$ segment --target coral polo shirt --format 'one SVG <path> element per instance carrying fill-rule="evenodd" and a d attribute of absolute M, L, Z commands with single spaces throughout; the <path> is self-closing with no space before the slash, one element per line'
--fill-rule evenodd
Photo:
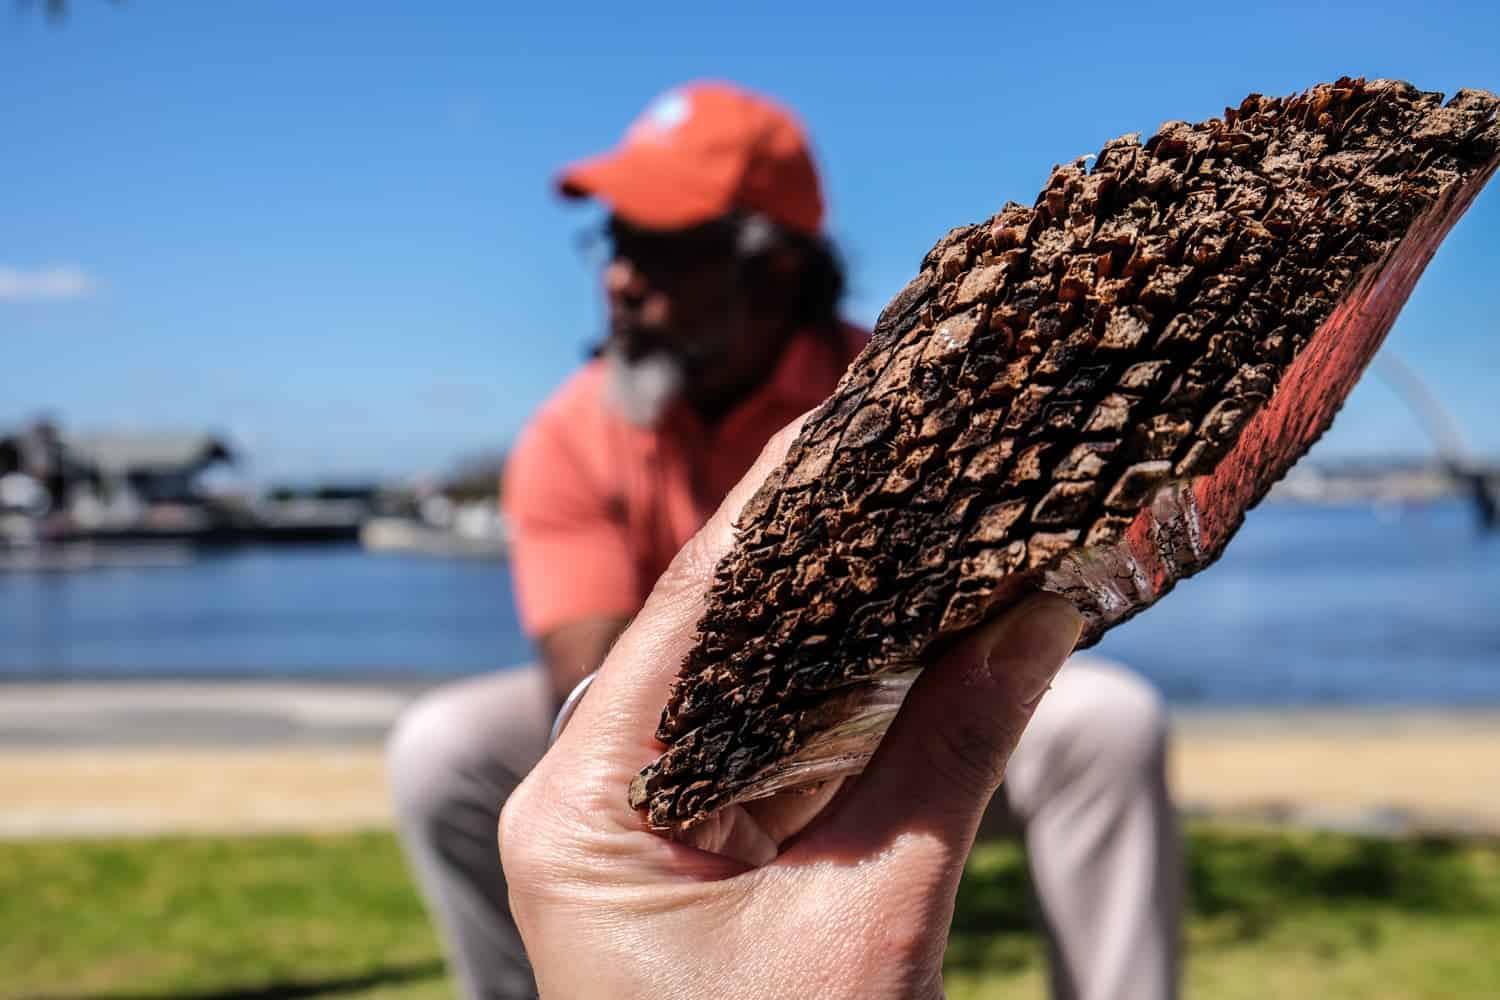
<path fill-rule="evenodd" d="M 811 333 L 798 334 L 788 345 L 769 380 L 713 426 L 705 425 L 687 405 L 675 405 L 657 427 L 639 428 L 615 413 L 609 402 L 605 362 L 591 361 L 545 402 L 522 433 L 506 467 L 502 504 L 511 530 L 511 565 L 520 618 L 528 636 L 537 637 L 560 625 L 589 618 L 634 615 L 679 548 L 705 523 L 776 431 L 826 398 L 868 337 L 863 331 L 845 327 L 840 342 Z"/>

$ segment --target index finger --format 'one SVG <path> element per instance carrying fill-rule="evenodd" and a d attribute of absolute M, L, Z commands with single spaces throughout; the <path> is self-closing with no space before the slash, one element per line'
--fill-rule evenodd
<path fill-rule="evenodd" d="M 772 437 L 752 467 L 730 492 L 703 528 L 681 549 L 658 582 L 637 616 L 619 637 L 549 757 L 583 755 L 625 775 L 618 788 L 618 805 L 623 809 L 629 777 L 661 752 L 653 736 L 671 684 L 693 643 L 716 566 L 734 544 L 736 521 L 746 504 L 783 459 L 807 417 L 805 413 Z"/>

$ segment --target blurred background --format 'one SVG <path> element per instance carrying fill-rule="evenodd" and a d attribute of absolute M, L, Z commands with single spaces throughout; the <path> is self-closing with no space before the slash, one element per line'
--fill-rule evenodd
<path fill-rule="evenodd" d="M 1126 132 L 1214 116 L 1252 91 L 1283 95 L 1341 75 L 1404 78 L 1427 90 L 1500 89 L 1500 10 L 1493 3 L 1023 6 L 758 5 L 752 14 L 675 4 L 636 9 L 586 3 L 546 12 L 464 0 L 441 3 L 4 2 L 0 18 L 0 599 L 0 997 L 448 996 L 441 960 L 389 835 L 379 744 L 398 709 L 438 679 L 514 666 L 532 655 L 515 619 L 497 499 L 500 466 L 519 428 L 605 330 L 597 276 L 577 238 L 601 217 L 549 193 L 558 166 L 611 144 L 650 97 L 685 79 L 727 78 L 772 94 L 798 111 L 816 142 L 836 238 L 851 271 L 848 317 L 867 326 L 943 232 L 1034 196 L 1050 169 Z M 1500 564 L 1494 505 L 1500 492 L 1500 191 L 1486 191 L 1447 240 L 1332 430 L 1249 520 L 1221 563 L 1102 644 L 1157 685 L 1175 711 L 1175 794 L 1193 820 L 1189 995 L 1494 996 L 1500 963 L 1483 945 L 1500 927 Z M 1020 863 L 1009 845 L 976 854 L 949 954 L 952 996 L 1040 996 L 1041 970 Z"/>

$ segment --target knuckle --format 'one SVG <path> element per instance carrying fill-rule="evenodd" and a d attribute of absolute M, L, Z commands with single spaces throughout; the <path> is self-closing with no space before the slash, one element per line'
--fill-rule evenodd
<path fill-rule="evenodd" d="M 991 790 L 1000 784 L 1006 756 L 1000 743 L 1001 737 L 1000 727 L 988 727 L 977 724 L 950 724 L 935 727 L 923 745 L 927 748 L 927 766 L 936 780 L 962 788 Z"/>
<path fill-rule="evenodd" d="M 501 809 L 497 826 L 497 839 L 499 858 L 508 883 L 512 889 L 524 891 L 538 881 L 539 873 L 546 865 L 544 856 L 546 839 L 536 834 L 546 821 L 545 813 L 534 790 L 535 782 L 528 777 L 509 797 Z"/>
<path fill-rule="evenodd" d="M 519 789 L 504 804 L 501 810 L 497 826 L 497 843 L 503 866 L 509 874 L 513 868 L 518 869 L 522 868 L 524 837 L 520 834 L 525 824 L 523 816 L 526 806 L 524 793 Z"/>

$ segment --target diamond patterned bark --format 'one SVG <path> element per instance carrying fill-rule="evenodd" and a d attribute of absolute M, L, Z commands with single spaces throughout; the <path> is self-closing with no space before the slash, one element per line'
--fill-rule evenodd
<path fill-rule="evenodd" d="M 683 664 L 656 734 L 668 749 L 633 782 L 629 799 L 657 828 L 696 822 L 729 802 L 862 766 L 890 713 L 846 739 L 864 692 L 931 659 L 946 639 L 1038 587 L 1067 594 L 1089 619 L 1085 645 L 1216 558 L 1246 512 L 1326 428 L 1440 242 L 1500 160 L 1499 100 L 1484 91 L 1462 91 L 1449 102 L 1400 82 L 1343 79 L 1284 99 L 1253 95 L 1217 120 L 1167 123 L 1143 145 L 1134 134 L 1107 143 L 1096 157 L 1055 168 L 1032 208 L 1010 203 L 989 221 L 952 230 L 924 258 L 919 274 L 882 312 L 872 342 L 805 426 L 784 461 L 741 513 L 736 544 L 717 569 L 696 645 Z"/>

